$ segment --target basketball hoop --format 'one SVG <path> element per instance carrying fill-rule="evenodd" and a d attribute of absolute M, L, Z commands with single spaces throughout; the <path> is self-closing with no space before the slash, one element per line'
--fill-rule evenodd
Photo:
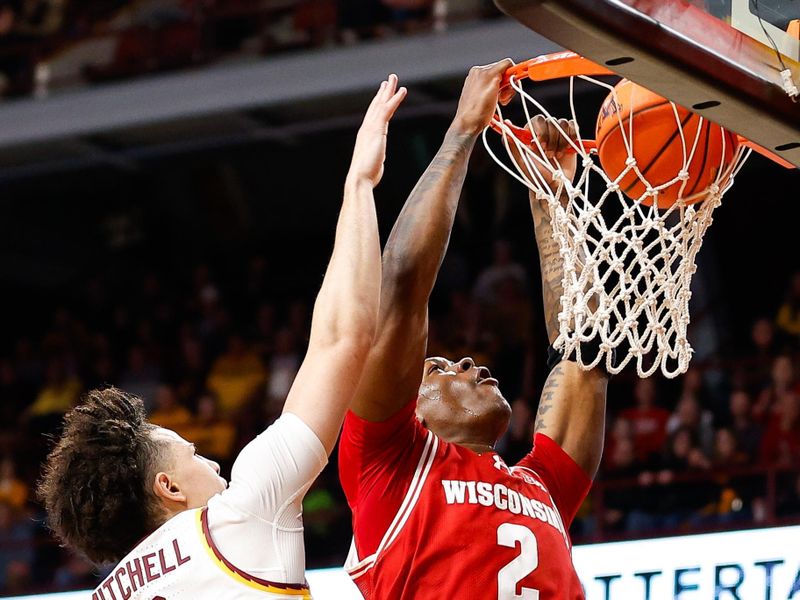
<path fill-rule="evenodd" d="M 603 364 L 609 373 L 617 373 L 633 361 L 639 377 L 647 377 L 659 370 L 668 378 L 686 372 L 693 352 L 687 337 L 691 278 L 696 270 L 696 257 L 714 212 L 752 149 L 788 167 L 793 165 L 713 124 L 721 133 L 721 159 L 707 188 L 688 194 L 693 158 L 708 150 L 712 124 L 706 122 L 706 142 L 699 142 L 703 116 L 691 115 L 697 133 L 686 134 L 679 115 L 689 112 L 671 102 L 664 108 L 674 114 L 680 161 L 665 181 L 650 182 L 646 166 L 637 164 L 633 111 L 625 119 L 617 113 L 618 129 L 624 138 L 622 171 L 611 178 L 598 161 L 598 142 L 581 137 L 574 101 L 575 78 L 603 87 L 616 100 L 617 88 L 595 77 L 614 74 L 609 70 L 569 51 L 539 57 L 510 68 L 505 80 L 520 96 L 527 123 L 538 113 L 551 120 L 577 156 L 576 176 L 570 180 L 556 160 L 545 158 L 542 143 L 529 128 L 517 126 L 503 118 L 502 107 L 498 105 L 494 121 L 482 137 L 488 152 L 501 167 L 531 190 L 537 199 L 546 203 L 563 262 L 563 272 L 559 335 L 553 346 L 576 359 L 584 370 Z M 577 139 L 571 139 L 555 117 L 522 88 L 522 80 L 539 81 L 568 78 L 571 120 L 575 121 Z M 489 128 L 499 132 L 511 164 L 497 156 L 488 140 Z M 594 341 L 600 352 L 581 355 L 581 343 Z M 676 199 L 664 202 L 668 189 Z"/>

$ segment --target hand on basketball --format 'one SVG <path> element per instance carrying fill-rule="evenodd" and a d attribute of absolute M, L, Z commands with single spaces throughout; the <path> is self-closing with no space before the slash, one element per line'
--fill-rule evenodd
<path fill-rule="evenodd" d="M 465 81 L 454 122 L 454 126 L 461 132 L 476 135 L 488 126 L 495 112 L 496 106 L 499 100 L 506 104 L 513 94 L 513 89 L 501 90 L 501 83 L 506 70 L 515 64 L 511 59 L 505 59 L 498 62 L 484 66 L 476 66 L 471 69 Z"/>
<path fill-rule="evenodd" d="M 549 186 L 555 185 L 553 170 L 557 170 L 559 166 L 569 180 L 573 180 L 577 166 L 577 154 L 567 140 L 577 140 L 575 122 L 567 119 L 549 119 L 541 115 L 537 115 L 526 125 L 533 133 L 535 139 L 529 147 L 533 154 L 551 166 L 552 170 L 548 166 L 529 156 L 528 161 L 539 173 Z M 514 159 L 524 170 L 526 168 L 521 158 L 517 145 L 512 141 L 510 145 Z M 538 138 L 539 144 L 535 143 Z"/>
<path fill-rule="evenodd" d="M 408 92 L 404 87 L 397 88 L 398 79 L 396 75 L 392 74 L 383 82 L 367 110 L 357 136 L 349 173 L 348 179 L 367 180 L 374 188 L 380 181 L 383 173 L 389 122 Z"/>

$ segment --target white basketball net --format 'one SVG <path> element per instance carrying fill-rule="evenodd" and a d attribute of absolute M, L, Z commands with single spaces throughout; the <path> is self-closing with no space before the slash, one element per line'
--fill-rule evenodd
<path fill-rule="evenodd" d="M 527 122 L 538 113 L 553 121 L 577 154 L 577 170 L 574 180 L 568 179 L 557 161 L 542 159 L 542 143 L 534 136 L 532 146 L 523 145 L 504 121 L 500 105 L 496 110 L 503 133 L 503 144 L 510 157 L 502 161 L 493 150 L 484 131 L 484 146 L 497 163 L 534 193 L 537 199 L 547 200 L 553 233 L 563 259 L 563 291 L 559 321 L 559 336 L 553 346 L 576 359 L 583 369 L 591 369 L 603 362 L 609 373 L 618 373 L 633 360 L 639 377 L 648 377 L 660 369 L 667 378 L 686 372 L 693 352 L 687 337 L 691 278 L 696 269 L 695 259 L 715 210 L 750 151 L 740 145 L 728 168 L 720 168 L 716 180 L 705 193 L 707 198 L 691 205 L 681 197 L 688 178 L 687 169 L 697 148 L 701 126 L 696 127 L 697 135 L 685 136 L 674 103 L 673 108 L 683 147 L 683 165 L 671 181 L 653 187 L 640 172 L 633 157 L 634 135 L 632 118 L 619 122 L 628 155 L 627 167 L 612 181 L 597 162 L 596 150 L 587 148 L 578 128 L 578 142 L 571 140 L 555 119 L 515 78 L 510 81 L 522 101 Z M 650 207 L 643 201 L 656 197 L 658 191 L 673 185 L 681 185 L 679 199 L 673 206 L 659 209 L 656 202 Z M 647 191 L 634 200 L 624 195 L 618 184 L 633 169 Z M 599 352 L 581 356 L 581 343 L 599 338 Z M 576 122 L 574 90 L 575 77 L 569 77 L 570 118 Z M 579 78 L 614 92 L 614 87 L 586 75 Z M 553 176 L 555 191 L 543 178 L 537 165 Z M 512 143 L 523 158 L 518 165 L 511 156 Z"/>

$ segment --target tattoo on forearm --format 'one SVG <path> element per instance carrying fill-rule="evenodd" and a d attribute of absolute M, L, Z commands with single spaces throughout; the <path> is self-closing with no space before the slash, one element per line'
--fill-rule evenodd
<path fill-rule="evenodd" d="M 411 193 L 402 210 L 387 242 L 384 254 L 386 267 L 425 269 L 425 274 L 434 276 L 444 256 L 467 168 L 469 156 L 475 141 L 475 135 L 448 133 L 439 151 Z M 426 228 L 426 222 L 431 226 Z"/>
<path fill-rule="evenodd" d="M 561 305 L 563 270 L 563 260 L 560 254 L 558 243 L 553 239 L 550 215 L 546 206 L 542 206 L 538 200 L 532 198 L 531 203 L 535 235 L 537 242 L 539 253 L 546 330 L 550 343 L 554 342 L 559 333 L 559 325 L 558 316 Z"/>
<path fill-rule="evenodd" d="M 546 382 L 540 399 L 534 431 L 537 433 L 542 432 L 546 429 L 545 415 L 554 407 L 554 398 L 560 386 L 563 373 L 563 368 L 558 364 L 551 372 L 548 377 Z"/>

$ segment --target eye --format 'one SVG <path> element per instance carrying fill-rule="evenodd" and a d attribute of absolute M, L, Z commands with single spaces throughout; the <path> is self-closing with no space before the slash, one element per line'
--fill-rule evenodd
<path fill-rule="evenodd" d="M 443 370 L 441 366 L 437 364 L 433 363 L 432 363 L 430 367 L 428 369 L 428 375 L 432 374 L 435 371 L 441 371 Z"/>

